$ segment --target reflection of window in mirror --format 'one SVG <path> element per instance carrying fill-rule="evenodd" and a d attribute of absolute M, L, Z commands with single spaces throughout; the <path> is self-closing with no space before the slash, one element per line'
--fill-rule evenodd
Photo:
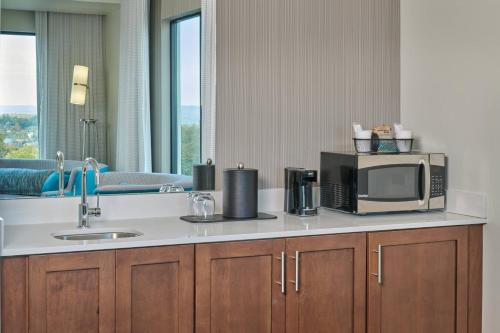
<path fill-rule="evenodd" d="M 0 152 L 0 158 L 19 158 L 34 159 L 38 158 L 38 131 L 37 108 L 36 65 L 36 36 L 30 33 L 2 32 L 0 36 Z"/>
<path fill-rule="evenodd" d="M 200 98 L 201 90 L 201 18 L 199 13 L 177 19 L 171 22 L 171 98 L 171 141 L 172 173 L 187 175 L 192 175 L 192 165 L 200 163 L 201 153 L 201 103 Z"/>

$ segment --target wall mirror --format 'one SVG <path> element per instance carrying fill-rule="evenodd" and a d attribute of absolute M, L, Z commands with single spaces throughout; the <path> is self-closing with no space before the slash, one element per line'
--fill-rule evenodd
<path fill-rule="evenodd" d="M 91 170 L 86 178 L 89 194 L 116 194 L 166 192 L 192 189 L 192 167 L 214 155 L 214 104 L 211 72 L 205 64 L 214 63 L 214 48 L 206 38 L 213 20 L 203 12 L 211 2 L 196 0 L 1 0 L 0 66 L 0 199 L 71 196 L 81 195 L 82 163 L 89 156 L 99 161 L 100 183 L 96 185 Z"/>

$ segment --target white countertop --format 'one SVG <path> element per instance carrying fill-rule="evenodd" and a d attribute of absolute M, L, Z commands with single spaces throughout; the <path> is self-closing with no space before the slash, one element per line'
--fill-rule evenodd
<path fill-rule="evenodd" d="M 410 213 L 358 216 L 324 210 L 320 210 L 320 215 L 313 217 L 303 218 L 287 215 L 281 212 L 273 213 L 279 217 L 273 220 L 227 222 L 204 224 L 195 224 L 183 221 L 176 217 L 118 220 L 99 222 L 91 222 L 92 228 L 97 232 L 101 229 L 133 229 L 144 234 L 138 237 L 109 240 L 78 241 L 60 240 L 53 238 L 51 234 L 64 230 L 76 230 L 76 223 L 30 224 L 4 225 L 2 256 L 12 256 L 70 252 L 170 245 L 249 240 L 331 234 L 438 227 L 479 224 L 484 224 L 488 221 L 483 219 L 442 212 Z"/>

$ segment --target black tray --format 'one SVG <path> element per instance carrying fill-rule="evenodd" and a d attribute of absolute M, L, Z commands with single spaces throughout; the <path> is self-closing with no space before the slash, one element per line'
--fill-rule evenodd
<path fill-rule="evenodd" d="M 202 218 L 204 217 L 190 215 L 186 216 L 181 216 L 180 219 L 191 223 L 206 223 L 223 222 L 238 221 L 259 220 L 263 220 L 276 219 L 277 216 L 265 213 L 258 213 L 258 216 L 254 218 L 229 218 L 225 217 L 221 214 L 216 214 L 208 218 Z"/>

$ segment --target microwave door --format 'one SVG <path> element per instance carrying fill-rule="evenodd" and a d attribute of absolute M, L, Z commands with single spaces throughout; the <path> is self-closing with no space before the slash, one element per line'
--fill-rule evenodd
<path fill-rule="evenodd" d="M 406 155 L 394 156 L 372 155 L 360 157 L 358 163 L 357 212 L 361 214 L 365 213 L 399 211 L 422 210 L 427 210 L 429 201 L 430 191 L 430 176 L 429 159 L 428 155 Z"/>

